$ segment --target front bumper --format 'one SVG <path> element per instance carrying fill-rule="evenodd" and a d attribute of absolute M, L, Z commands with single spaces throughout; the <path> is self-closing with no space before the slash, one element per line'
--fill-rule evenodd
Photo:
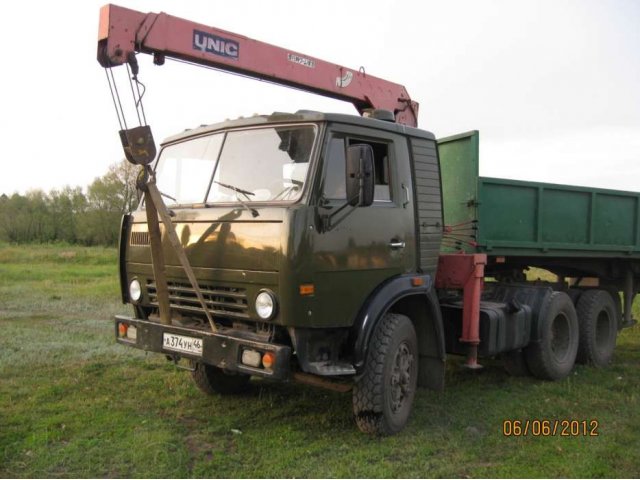
<path fill-rule="evenodd" d="M 146 351 L 187 358 L 223 369 L 227 371 L 241 373 L 279 380 L 287 380 L 290 373 L 291 348 L 287 346 L 251 340 L 221 333 L 209 332 L 133 318 L 122 315 L 117 315 L 114 322 L 116 339 L 118 343 Z M 163 336 L 164 332 L 201 339 L 202 343 L 202 355 L 195 354 L 165 349 L 163 345 Z M 275 361 L 270 369 L 249 366 L 242 363 L 242 351 L 248 349 L 264 353 L 271 352 L 275 355 Z M 118 327 L 120 323 L 136 327 L 136 339 L 119 336 Z"/>

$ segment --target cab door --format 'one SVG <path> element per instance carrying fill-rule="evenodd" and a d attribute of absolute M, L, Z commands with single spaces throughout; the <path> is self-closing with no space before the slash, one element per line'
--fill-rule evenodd
<path fill-rule="evenodd" d="M 318 219 L 324 220 L 325 228 L 318 228 L 313 241 L 314 260 L 313 264 L 316 298 L 313 322 L 314 326 L 350 326 L 363 303 L 376 287 L 391 277 L 411 271 L 415 264 L 415 229 L 413 216 L 414 208 L 410 197 L 411 181 L 407 143 L 404 137 L 389 132 L 357 127 L 337 126 L 329 131 L 321 156 L 321 179 L 317 204 Z M 346 204 L 345 171 L 346 150 L 348 146 L 362 143 L 370 145 L 374 153 L 375 194 L 373 204 L 368 207 L 348 207 L 338 210 Z"/>

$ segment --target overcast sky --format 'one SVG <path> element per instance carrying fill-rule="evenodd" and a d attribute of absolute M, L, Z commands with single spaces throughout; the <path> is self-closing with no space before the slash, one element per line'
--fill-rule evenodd
<path fill-rule="evenodd" d="M 640 0 L 526 1 L 393 1 L 300 0 L 168 1 L 120 0 L 117 4 L 142 11 L 165 12 L 284 47 L 355 69 L 363 65 L 368 73 L 405 85 L 412 98 L 420 103 L 419 126 L 441 137 L 474 129 L 481 130 L 481 175 L 640 191 Z M 0 18 L 0 39 L 3 47 L 0 98 L 0 128 L 3 171 L 0 175 L 0 193 L 87 185 L 121 157 L 117 120 L 103 70 L 95 60 L 99 11 L 102 1 L 13 2 Z M 258 113 L 304 109 L 356 113 L 349 104 L 219 72 L 170 62 L 159 68 L 148 59 L 141 59 L 140 79 L 146 84 L 145 109 L 157 141 L 192 126 Z"/>

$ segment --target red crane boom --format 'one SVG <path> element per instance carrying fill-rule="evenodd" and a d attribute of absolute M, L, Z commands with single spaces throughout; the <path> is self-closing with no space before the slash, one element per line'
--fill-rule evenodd
<path fill-rule="evenodd" d="M 352 103 L 361 115 L 368 109 L 382 109 L 394 112 L 396 123 L 417 127 L 418 103 L 411 100 L 404 86 L 369 75 L 362 70 L 354 70 L 306 55 L 258 41 L 230 32 L 161 13 L 144 13 L 113 5 L 105 5 L 101 10 L 99 31 L 98 60 L 103 67 L 111 67 L 131 62 L 136 52 L 152 54 L 156 64 L 163 64 L 166 57 L 173 58 L 226 71 L 237 73 Z"/>

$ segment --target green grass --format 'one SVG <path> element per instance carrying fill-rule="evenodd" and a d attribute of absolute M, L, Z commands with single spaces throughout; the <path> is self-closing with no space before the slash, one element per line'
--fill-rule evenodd
<path fill-rule="evenodd" d="M 115 250 L 64 246 L 0 246 L 0 477 L 517 477 L 636 477 L 640 471 L 640 334 L 638 326 L 620 334 L 614 364 L 604 371 L 579 366 L 569 378 L 555 383 L 507 376 L 497 361 L 486 361 L 484 370 L 474 375 L 459 368 L 460 359 L 452 358 L 447 373 L 447 389 L 442 394 L 419 390 L 410 424 L 401 434 L 390 438 L 372 438 L 358 433 L 351 418 L 351 395 L 334 393 L 299 385 L 254 381 L 249 393 L 237 397 L 203 396 L 193 387 L 189 375 L 158 357 L 114 344 L 111 315 L 129 311 L 119 301 Z M 503 420 L 566 419 L 599 420 L 598 437 L 505 437 L 502 433 Z"/>

